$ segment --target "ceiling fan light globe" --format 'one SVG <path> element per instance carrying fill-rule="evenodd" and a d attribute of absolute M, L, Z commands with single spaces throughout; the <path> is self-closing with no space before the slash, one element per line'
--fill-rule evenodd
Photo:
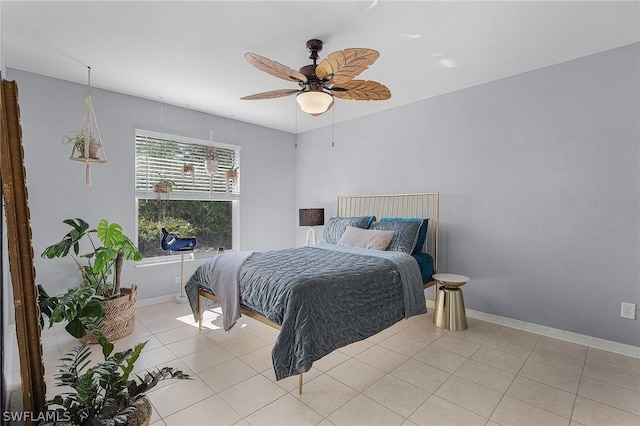
<path fill-rule="evenodd" d="M 302 110 L 307 113 L 312 114 L 321 114 L 327 111 L 330 107 L 333 101 L 333 97 L 328 93 L 321 91 L 308 91 L 300 93 L 296 96 L 296 100 Z"/>

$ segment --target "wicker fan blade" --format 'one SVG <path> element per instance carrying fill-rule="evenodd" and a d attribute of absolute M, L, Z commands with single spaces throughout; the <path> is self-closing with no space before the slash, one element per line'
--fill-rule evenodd
<path fill-rule="evenodd" d="M 260 70 L 287 81 L 291 81 L 305 83 L 307 82 L 307 77 L 295 70 L 265 57 L 252 53 L 246 53 L 245 58 L 249 63 Z"/>
<path fill-rule="evenodd" d="M 341 99 L 362 100 L 385 100 L 390 98 L 391 96 L 390 90 L 385 86 L 375 81 L 359 80 L 352 80 L 337 86 L 337 85 L 331 88 L 333 96 Z"/>
<path fill-rule="evenodd" d="M 300 90 L 292 89 L 280 89 L 271 91 L 263 92 L 247 96 L 241 98 L 241 100 L 247 100 L 268 99 L 277 98 L 291 95 L 296 94 L 300 92 Z"/>
<path fill-rule="evenodd" d="M 316 76 L 321 80 L 330 81 L 335 84 L 340 84 L 349 81 L 361 73 L 377 60 L 379 56 L 379 52 L 371 49 L 361 48 L 350 48 L 334 52 L 327 56 L 316 68 Z"/>

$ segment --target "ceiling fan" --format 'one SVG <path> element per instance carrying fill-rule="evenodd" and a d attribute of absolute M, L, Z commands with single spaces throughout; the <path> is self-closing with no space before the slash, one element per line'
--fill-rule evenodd
<path fill-rule="evenodd" d="M 387 87 L 375 81 L 359 80 L 353 80 L 378 59 L 380 53 L 372 49 L 360 48 L 349 48 L 331 53 L 317 65 L 318 53 L 323 49 L 323 41 L 316 39 L 312 39 L 306 42 L 307 49 L 314 64 L 304 66 L 298 71 L 254 53 L 246 53 L 245 58 L 249 63 L 260 70 L 285 80 L 298 83 L 301 89 L 282 89 L 263 92 L 243 97 L 242 100 L 271 99 L 297 94 L 296 99 L 302 110 L 314 116 L 318 116 L 329 110 L 334 104 L 334 98 L 357 100 L 385 100 L 391 98 L 391 93 Z"/>

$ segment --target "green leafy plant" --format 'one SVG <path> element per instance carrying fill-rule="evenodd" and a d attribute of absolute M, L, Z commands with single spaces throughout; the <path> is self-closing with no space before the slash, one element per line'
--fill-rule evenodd
<path fill-rule="evenodd" d="M 99 336 L 98 341 L 102 348 L 104 361 L 91 366 L 91 351 L 86 343 L 76 346 L 60 360 L 64 362 L 59 368 L 58 373 L 55 377 L 57 386 L 64 386 L 72 388 L 70 392 L 64 392 L 47 401 L 49 411 L 58 411 L 76 425 L 131 425 L 130 418 L 139 407 L 140 403 L 146 392 L 156 386 L 159 381 L 167 379 L 191 379 L 188 375 L 171 367 L 163 367 L 147 372 L 142 376 L 132 377 L 133 368 L 147 342 L 139 343 L 132 349 L 114 353 L 114 345 L 103 336 Z"/>
<path fill-rule="evenodd" d="M 74 135 L 68 136 L 66 135 L 62 136 L 62 142 L 66 144 L 72 144 L 77 152 L 81 155 L 84 155 L 85 151 L 85 144 L 87 143 L 91 146 L 101 146 L 101 142 L 85 129 L 80 129 Z"/>
<path fill-rule="evenodd" d="M 123 234 L 122 226 L 116 223 L 110 223 L 105 219 L 100 220 L 96 229 L 91 229 L 87 222 L 79 218 L 63 220 L 72 229 L 58 242 L 45 248 L 41 256 L 50 259 L 71 256 L 81 272 L 82 279 L 80 284 L 69 289 L 64 295 L 50 296 L 41 285 L 38 285 L 39 293 L 38 301 L 42 315 L 49 318 L 50 324 L 67 321 L 66 329 L 73 337 L 80 338 L 85 337 L 88 326 L 96 323 L 105 314 L 99 301 L 120 296 L 120 272 L 124 260 L 140 261 L 143 257 L 130 238 Z M 91 251 L 80 255 L 80 245 L 85 238 L 90 243 Z M 103 245 L 97 246 L 92 235 L 96 236 Z M 42 316 L 41 323 L 45 324 Z"/>

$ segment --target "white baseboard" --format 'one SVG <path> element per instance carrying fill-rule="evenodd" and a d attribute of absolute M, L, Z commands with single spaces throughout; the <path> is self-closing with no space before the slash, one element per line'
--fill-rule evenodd
<path fill-rule="evenodd" d="M 545 336 L 561 340 L 586 346 L 640 359 L 640 347 L 620 343 L 585 335 L 545 326 L 482 312 L 469 309 L 465 309 L 467 317 L 476 319 Z M 435 303 L 431 300 L 427 300 L 427 306 L 433 310 Z"/>

